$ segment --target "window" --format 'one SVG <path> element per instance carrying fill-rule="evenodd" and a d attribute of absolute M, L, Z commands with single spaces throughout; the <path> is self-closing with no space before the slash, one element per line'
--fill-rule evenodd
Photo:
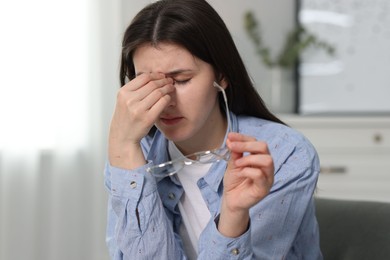
<path fill-rule="evenodd" d="M 89 93 L 88 66 L 88 45 L 90 40 L 88 26 L 88 17 L 87 0 L 49 1 L 42 0 L 34 1 L 24 0 L 20 1 L 5 1 L 0 4 L 0 29 L 2 42 L 0 49 L 0 118 L 1 122 L 0 149 L 7 147 L 19 149 L 30 148 L 49 148 L 57 144 L 68 145 L 80 145 L 85 139 L 87 122 L 88 96 L 94 93 Z"/>

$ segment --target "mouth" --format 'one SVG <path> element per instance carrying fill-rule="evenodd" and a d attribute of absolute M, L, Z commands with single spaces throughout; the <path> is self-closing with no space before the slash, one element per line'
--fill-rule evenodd
<path fill-rule="evenodd" d="M 160 117 L 160 121 L 165 125 L 170 126 L 178 124 L 179 122 L 183 120 L 183 117 L 170 117 L 166 116 L 164 117 Z"/>

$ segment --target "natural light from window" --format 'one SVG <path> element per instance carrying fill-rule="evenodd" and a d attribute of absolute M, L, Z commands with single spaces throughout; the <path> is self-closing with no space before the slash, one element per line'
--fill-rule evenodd
<path fill-rule="evenodd" d="M 88 21 L 86 4 L 87 0 L 47 1 L 23 1 L 4 1 L 0 3 L 0 26 L 1 30 L 0 65 L 0 126 L 0 149 L 47 149 L 57 146 L 78 146 L 85 142 L 87 122 L 88 96 L 94 95 L 89 93 L 88 66 Z"/>

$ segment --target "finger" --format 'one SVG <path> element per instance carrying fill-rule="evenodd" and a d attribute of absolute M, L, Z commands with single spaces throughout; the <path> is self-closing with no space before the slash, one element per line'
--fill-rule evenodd
<path fill-rule="evenodd" d="M 269 151 L 267 143 L 262 141 L 249 141 L 244 142 L 240 141 L 230 141 L 228 147 L 232 152 L 243 153 L 248 153 L 269 154 Z"/>
<path fill-rule="evenodd" d="M 162 79 L 154 80 L 150 81 L 141 88 L 138 89 L 132 92 L 132 95 L 135 100 L 139 100 L 140 101 L 144 99 L 149 96 L 149 95 L 155 91 L 165 87 L 165 88 L 169 87 L 170 91 L 173 91 L 173 80 L 170 78 L 164 78 Z M 166 89 L 164 89 L 160 91 L 164 94 L 166 94 Z"/>
<path fill-rule="evenodd" d="M 238 133 L 232 132 L 228 134 L 228 141 L 230 141 L 230 146 L 231 150 L 239 153 L 250 152 L 254 152 L 258 149 L 259 154 L 260 152 L 267 153 L 268 149 L 262 143 L 257 141 L 255 137 L 245 135 Z"/>
<path fill-rule="evenodd" d="M 230 153 L 230 158 L 229 162 L 233 162 L 238 159 L 242 157 L 243 155 L 243 153 L 240 153 L 234 152 L 230 150 L 231 154 Z M 226 141 L 227 148 L 228 147 L 230 149 L 231 142 L 228 138 Z"/>
<path fill-rule="evenodd" d="M 158 99 L 165 95 L 174 91 L 175 89 L 172 79 L 164 78 L 165 79 L 155 80 L 148 83 L 142 88 L 133 93 L 134 94 L 138 100 L 148 102 L 153 101 L 152 103 L 156 102 Z"/>
<path fill-rule="evenodd" d="M 266 173 L 260 169 L 256 168 L 249 167 L 245 167 L 235 173 L 238 177 L 242 177 L 247 178 L 254 180 L 267 179 L 269 178 L 269 174 Z"/>
<path fill-rule="evenodd" d="M 155 89 L 142 100 L 141 101 L 139 105 L 141 110 L 142 109 L 144 110 L 148 110 L 152 109 L 159 100 L 164 97 L 166 99 L 168 98 L 167 95 L 169 96 L 169 102 L 171 98 L 169 95 L 175 90 L 175 87 L 171 84 L 169 84 L 162 87 Z M 161 109 L 160 114 L 165 107 L 165 106 Z M 164 100 L 163 103 L 165 103 Z M 168 103 L 165 104 L 168 105 Z"/>
<path fill-rule="evenodd" d="M 158 117 L 164 109 L 169 103 L 171 99 L 171 96 L 169 95 L 164 95 L 148 110 L 147 113 L 151 121 L 151 123 L 154 123 Z"/>
<path fill-rule="evenodd" d="M 241 142 L 250 141 L 256 141 L 256 138 L 250 136 L 244 135 L 240 133 L 235 132 L 231 132 L 229 133 L 227 138 L 232 141 L 243 141 Z"/>
<path fill-rule="evenodd" d="M 173 84 L 166 84 L 160 87 L 156 87 L 152 92 L 143 91 L 139 90 L 135 91 L 129 91 L 123 88 L 118 91 L 117 96 L 118 102 L 126 105 L 130 111 L 134 114 L 143 114 L 147 110 L 148 110 L 162 97 L 170 93 L 175 90 Z M 149 83 L 148 84 L 154 85 L 157 83 Z M 172 82 L 172 80 L 168 80 L 168 82 Z"/>
<path fill-rule="evenodd" d="M 131 112 L 134 118 L 143 118 L 142 120 L 148 125 L 153 125 L 158 117 L 171 100 L 171 96 L 168 94 L 173 90 L 170 90 L 169 86 L 165 86 L 153 92 L 149 95 L 142 101 L 133 101 L 136 102 L 132 105 Z M 170 87 L 174 89 L 173 85 Z"/>
<path fill-rule="evenodd" d="M 244 167 L 263 168 L 268 168 L 273 169 L 273 160 L 271 156 L 269 155 L 260 154 L 256 154 L 254 155 L 250 155 L 242 157 L 235 161 L 236 168 L 237 167 Z"/>
<path fill-rule="evenodd" d="M 261 193 L 265 193 L 263 195 L 269 194 L 268 193 L 268 192 L 272 185 L 274 180 L 272 174 L 268 174 L 261 170 L 254 168 L 247 167 L 245 168 L 244 168 L 238 172 L 236 172 L 237 176 L 241 178 L 245 178 L 251 180 L 259 189 L 260 194 Z"/>
<path fill-rule="evenodd" d="M 165 78 L 165 74 L 161 73 L 143 73 L 141 74 L 132 80 L 130 81 L 121 88 L 123 88 L 130 91 L 134 91 L 142 88 L 148 83 L 151 81 L 162 79 L 163 79 Z"/>
<path fill-rule="evenodd" d="M 230 160 L 229 158 L 227 169 L 234 169 L 235 167 L 235 161 L 243 156 L 243 154 L 242 153 L 238 153 L 230 151 Z M 229 149 L 230 142 L 227 138 L 226 144 Z"/>

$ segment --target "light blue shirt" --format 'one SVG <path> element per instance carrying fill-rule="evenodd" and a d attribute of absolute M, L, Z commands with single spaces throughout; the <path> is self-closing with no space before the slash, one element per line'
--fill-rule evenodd
<path fill-rule="evenodd" d="M 232 115 L 232 131 L 255 137 L 258 140 L 265 141 L 273 158 L 275 171 L 274 183 L 268 196 L 250 209 L 250 225 L 246 233 L 236 238 L 228 238 L 219 233 L 216 223 L 219 215 L 223 186 L 222 181 L 227 162 L 221 161 L 214 163 L 207 174 L 197 182 L 212 217 L 199 238 L 198 259 L 212 260 L 243 259 L 301 259 L 315 260 L 322 258 L 319 246 L 319 232 L 315 212 L 313 195 L 319 174 L 319 161 L 316 151 L 309 141 L 295 130 L 283 125 L 257 118 Z M 178 233 L 181 221 L 178 203 L 183 193 L 180 183 L 175 176 L 157 180 L 145 170 L 148 166 L 168 161 L 167 141 L 158 130 L 154 138 L 146 137 L 141 142 L 148 164 L 134 170 L 126 170 L 112 167 L 107 162 L 105 172 L 105 184 L 109 192 L 107 233 L 106 240 L 111 258 L 116 260 L 125 259 L 158 259 L 165 260 L 187 259 Z"/>

